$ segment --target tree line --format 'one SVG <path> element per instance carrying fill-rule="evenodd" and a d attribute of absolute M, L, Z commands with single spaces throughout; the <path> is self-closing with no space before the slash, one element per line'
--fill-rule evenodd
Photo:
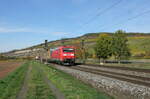
<path fill-rule="evenodd" d="M 116 31 L 113 35 L 104 34 L 101 34 L 98 38 L 94 48 L 96 56 L 97 56 L 102 63 L 105 62 L 105 58 L 106 59 L 113 56 L 116 59 L 120 62 L 120 60 L 129 58 L 131 55 L 130 50 L 129 50 L 127 42 L 128 42 L 127 36 L 125 31 L 121 30 Z"/>

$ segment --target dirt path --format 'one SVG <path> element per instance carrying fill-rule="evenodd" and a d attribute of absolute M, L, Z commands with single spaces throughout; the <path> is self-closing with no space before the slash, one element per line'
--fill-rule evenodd
<path fill-rule="evenodd" d="M 29 65 L 28 70 L 25 77 L 22 87 L 20 91 L 17 96 L 17 99 L 25 99 L 26 97 L 27 92 L 28 88 L 28 82 L 30 78 L 30 74 L 32 69 L 32 66 L 30 66 Z"/>
<path fill-rule="evenodd" d="M 40 68 L 38 68 L 40 72 L 42 75 L 44 81 L 49 87 L 50 88 L 57 99 L 65 99 L 65 97 L 63 93 L 61 93 L 57 87 L 54 87 L 56 86 L 52 84 L 52 83 L 47 77 L 44 73 L 42 69 Z"/>

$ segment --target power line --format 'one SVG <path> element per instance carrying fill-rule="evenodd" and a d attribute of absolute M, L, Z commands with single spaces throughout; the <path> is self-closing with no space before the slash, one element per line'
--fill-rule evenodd
<path fill-rule="evenodd" d="M 110 10 L 114 7 L 122 2 L 124 0 L 120 0 L 116 2 L 112 4 L 112 5 L 98 13 L 92 18 L 86 22 L 81 26 L 81 28 L 86 25 L 87 25 L 91 22 L 93 21 L 98 17 L 102 15 Z M 98 10 L 100 9 L 99 7 Z"/>
<path fill-rule="evenodd" d="M 116 2 L 109 7 L 100 12 L 95 16 L 91 19 L 85 23 L 85 25 L 95 20 L 96 18 L 97 17 L 98 17 L 110 10 L 114 7 L 120 3 L 121 3 L 122 0 L 118 0 L 120 1 Z"/>
<path fill-rule="evenodd" d="M 118 23 L 113 25 L 114 26 L 114 25 L 120 25 L 120 24 L 123 24 L 127 22 L 133 20 L 146 14 L 145 14 L 150 13 L 150 10 L 140 13 L 138 15 L 135 15 L 135 16 L 131 17 L 126 20 L 121 22 L 121 23 Z M 103 28 L 102 30 L 106 29 L 106 28 Z M 112 26 L 112 25 L 111 25 Z M 109 27 L 110 27 L 110 26 Z"/>

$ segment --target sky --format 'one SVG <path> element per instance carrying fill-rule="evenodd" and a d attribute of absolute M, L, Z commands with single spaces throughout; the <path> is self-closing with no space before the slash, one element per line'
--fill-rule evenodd
<path fill-rule="evenodd" d="M 42 43 L 46 39 L 49 41 L 55 40 L 63 38 L 76 37 L 82 35 L 86 33 L 101 32 L 114 32 L 121 29 L 127 32 L 146 32 L 146 33 L 150 32 L 150 9 L 149 4 L 150 6 L 150 0 L 0 0 L 0 52 L 4 52 L 16 49 L 20 49 L 28 47 Z"/>

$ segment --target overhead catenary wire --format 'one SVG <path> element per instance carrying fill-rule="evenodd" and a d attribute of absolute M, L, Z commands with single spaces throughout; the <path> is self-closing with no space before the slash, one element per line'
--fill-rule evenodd
<path fill-rule="evenodd" d="M 103 30 L 112 26 L 121 25 L 127 22 L 135 19 L 144 15 L 148 13 L 150 13 L 150 10 L 146 10 L 148 11 L 145 11 L 134 16 L 130 17 L 123 21 L 119 23 L 117 23 L 113 25 L 109 26 L 105 28 L 105 27 L 102 29 L 100 30 Z"/>
<path fill-rule="evenodd" d="M 120 3 L 121 3 L 122 0 L 118 0 L 120 1 L 114 3 L 109 7 L 103 10 L 97 14 L 95 16 L 85 23 L 85 25 L 95 20 L 97 16 L 98 17 L 102 15 L 113 8 L 114 7 Z"/>
<path fill-rule="evenodd" d="M 110 6 L 107 8 L 106 8 L 98 13 L 93 17 L 86 22 L 82 24 L 81 28 L 78 29 L 81 29 L 85 26 L 92 22 L 98 17 L 104 14 L 119 4 L 124 0 L 120 0 L 114 3 Z M 100 9 L 99 7 L 98 10 Z"/>

